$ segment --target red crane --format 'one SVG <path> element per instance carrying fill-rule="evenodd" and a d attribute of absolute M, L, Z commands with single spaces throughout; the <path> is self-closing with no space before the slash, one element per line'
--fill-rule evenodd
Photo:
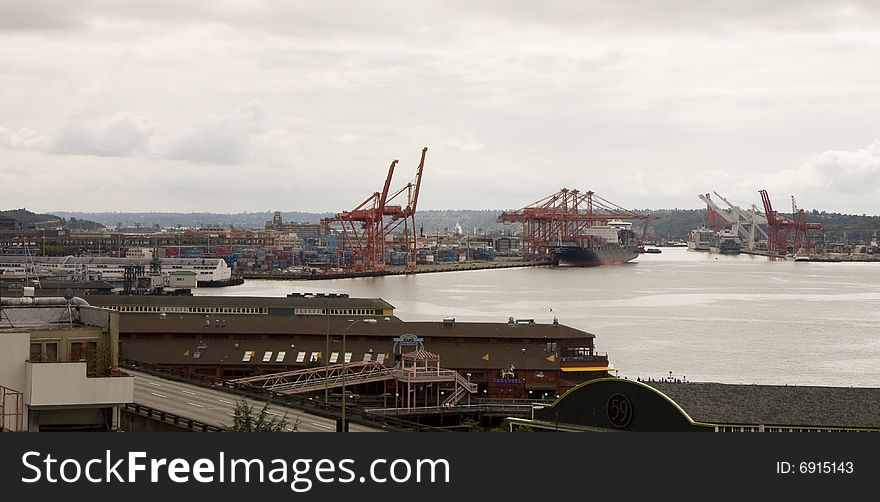
<path fill-rule="evenodd" d="M 345 244 L 352 254 L 352 262 L 345 262 L 343 249 L 339 248 L 341 267 L 348 271 L 385 271 L 385 237 L 399 225 L 402 220 L 404 224 L 404 243 L 407 254 L 407 265 L 415 266 L 415 215 L 427 147 L 422 150 L 421 158 L 417 171 L 415 183 L 410 183 L 389 196 L 390 188 L 397 160 L 392 161 L 381 192 L 375 192 L 354 209 L 336 214 L 334 217 L 321 219 L 321 223 L 328 228 L 332 225 L 342 230 Z M 409 194 L 406 207 L 388 204 L 405 191 Z"/>
<path fill-rule="evenodd" d="M 645 220 L 658 218 L 629 211 L 596 195 L 591 190 L 583 193 L 575 189 L 563 189 L 515 212 L 504 212 L 498 217 L 498 222 L 517 222 L 522 224 L 522 251 L 524 260 L 546 259 L 550 255 L 549 246 L 557 243 L 580 240 L 588 237 L 585 228 L 596 225 L 606 225 L 611 219 L 634 219 Z"/>
<path fill-rule="evenodd" d="M 823 230 L 822 225 L 817 223 L 807 223 L 805 212 L 797 208 L 794 196 L 792 196 L 792 220 L 773 210 L 769 196 L 766 190 L 759 190 L 762 200 L 768 224 L 768 256 L 783 256 L 789 253 L 796 253 L 802 250 L 809 251 L 811 247 L 810 231 Z"/>
<path fill-rule="evenodd" d="M 707 211 L 708 221 L 709 225 L 713 232 L 719 232 L 719 219 L 722 219 L 722 217 L 718 215 L 716 211 L 711 203 L 711 199 L 710 194 L 706 193 L 705 197 L 707 200 Z M 721 227 L 727 227 L 726 222 L 722 222 Z"/>
<path fill-rule="evenodd" d="M 417 240 L 415 218 L 421 183 L 427 147 L 423 147 L 421 154 L 420 161 L 416 169 L 416 174 L 414 182 L 410 182 L 392 195 L 390 199 L 393 200 L 404 192 L 407 192 L 407 205 L 401 210 L 386 211 L 385 215 L 392 217 L 386 229 L 386 234 L 392 232 L 402 223 L 406 256 L 406 270 L 414 270 L 416 266 L 417 252 Z M 392 206 L 399 209 L 399 206 Z"/>

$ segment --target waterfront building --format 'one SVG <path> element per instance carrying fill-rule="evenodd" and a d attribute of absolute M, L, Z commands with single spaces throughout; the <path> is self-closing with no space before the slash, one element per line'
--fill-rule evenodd
<path fill-rule="evenodd" d="M 579 383 L 607 375 L 612 371 L 607 355 L 595 351 L 593 334 L 557 323 L 539 323 L 529 319 L 510 319 L 506 322 L 462 322 L 449 318 L 439 321 L 405 322 L 394 315 L 394 307 L 380 298 L 350 298 L 346 295 L 297 294 L 286 297 L 125 296 L 99 295 L 88 298 L 96 304 L 120 311 L 120 335 L 122 358 L 172 367 L 225 379 L 318 367 L 343 361 L 375 361 L 379 359 L 393 365 L 406 351 L 421 348 L 439 356 L 442 367 L 456 371 L 476 385 L 479 398 L 552 398 Z M 430 399 L 445 390 L 427 387 L 418 390 Z M 380 386 L 367 386 L 363 392 L 383 393 Z M 362 319 L 376 320 L 371 324 L 352 322 Z M 409 340 L 410 348 L 401 347 L 402 340 Z M 342 345 L 343 333 L 346 347 L 343 355 Z"/>

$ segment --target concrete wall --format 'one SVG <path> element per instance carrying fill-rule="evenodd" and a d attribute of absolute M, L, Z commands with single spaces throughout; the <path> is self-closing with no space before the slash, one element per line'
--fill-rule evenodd
<path fill-rule="evenodd" d="M 52 363 L 34 363 L 28 362 L 26 370 L 27 380 L 25 387 L 25 403 L 30 407 L 49 406 L 86 406 L 127 403 L 133 402 L 133 377 L 86 378 L 86 362 Z"/>

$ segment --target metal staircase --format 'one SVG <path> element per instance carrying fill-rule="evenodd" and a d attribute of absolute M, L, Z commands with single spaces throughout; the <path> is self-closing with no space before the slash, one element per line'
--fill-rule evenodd
<path fill-rule="evenodd" d="M 455 371 L 455 381 L 456 385 L 455 390 L 452 394 L 443 401 L 442 406 L 455 406 L 460 402 L 463 397 L 469 393 L 472 394 L 476 394 L 477 390 L 477 385 L 470 382 Z"/>

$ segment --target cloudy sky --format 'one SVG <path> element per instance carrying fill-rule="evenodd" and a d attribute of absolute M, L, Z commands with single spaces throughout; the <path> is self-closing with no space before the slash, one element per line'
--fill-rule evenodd
<path fill-rule="evenodd" d="M 518 208 L 566 186 L 594 192 L 630 208 L 701 207 L 695 194 L 716 191 L 741 204 L 759 203 L 757 189 L 767 188 L 778 207 L 785 208 L 792 193 L 803 207 L 857 213 L 880 214 L 880 6 L 876 2 L 719 0 L 563 1 L 245 1 L 0 0 L 0 208 L 26 207 L 37 211 L 332 211 L 350 209 L 381 187 L 390 160 L 401 159 L 393 186 L 402 186 L 413 176 L 422 146 L 429 146 L 420 208 Z"/>

